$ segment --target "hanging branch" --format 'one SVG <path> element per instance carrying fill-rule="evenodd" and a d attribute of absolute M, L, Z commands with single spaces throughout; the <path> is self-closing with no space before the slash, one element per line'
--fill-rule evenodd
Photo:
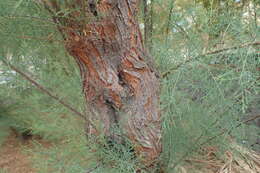
<path fill-rule="evenodd" d="M 78 116 L 82 118 L 86 121 L 94 128 L 95 128 L 94 124 L 88 120 L 84 114 L 78 111 L 74 108 L 59 97 L 53 94 L 48 90 L 33 79 L 23 72 L 14 66 L 2 59 L 1 60 L 5 65 L 10 67 L 13 70 L 19 74 L 28 81 L 37 87 L 41 92 L 46 94 L 50 97 L 57 101 L 62 105 Z"/>
<path fill-rule="evenodd" d="M 256 46 L 260 45 L 260 42 L 251 42 L 253 43 L 248 43 L 237 46 L 235 46 L 227 48 L 220 49 L 208 52 L 204 54 L 201 54 L 197 56 L 194 58 L 190 57 L 185 61 L 181 63 L 180 63 L 176 66 L 165 72 L 160 76 L 163 78 L 165 78 L 174 71 L 178 69 L 184 65 L 190 62 L 199 58 L 199 57 L 203 57 L 205 56 L 217 54 L 225 51 L 232 50 L 236 49 L 243 48 L 251 46 Z"/>

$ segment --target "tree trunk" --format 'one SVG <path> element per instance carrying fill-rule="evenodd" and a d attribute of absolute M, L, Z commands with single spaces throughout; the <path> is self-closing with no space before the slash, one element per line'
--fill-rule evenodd
<path fill-rule="evenodd" d="M 134 145 L 136 153 L 143 157 L 148 164 L 159 156 L 161 149 L 161 122 L 159 110 L 159 81 L 154 70 L 149 64 L 147 60 L 150 57 L 144 48 L 142 38 L 136 18 L 139 0 L 99 0 L 97 4 L 92 0 L 87 1 L 75 0 L 74 3 L 67 3 L 66 6 L 72 8 L 81 7 L 79 11 L 72 12 L 67 16 L 53 16 L 54 21 L 59 24 L 59 28 L 65 40 L 65 45 L 67 50 L 76 60 L 80 69 L 83 86 L 83 92 L 87 101 L 87 106 L 91 113 L 91 120 L 97 127 L 88 126 L 89 133 L 97 135 L 103 133 L 112 140 L 121 141 L 122 139 L 119 134 L 114 131 L 114 127 L 120 127 L 123 135 L 129 138 Z M 42 0 L 46 8 L 53 14 L 61 9 L 59 5 L 56 1 Z"/>

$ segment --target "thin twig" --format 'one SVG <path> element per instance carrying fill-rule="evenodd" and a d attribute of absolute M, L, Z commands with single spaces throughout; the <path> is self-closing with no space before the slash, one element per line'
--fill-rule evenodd
<path fill-rule="evenodd" d="M 208 143 L 218 137 L 221 136 L 226 133 L 229 134 L 235 129 L 241 126 L 242 124 L 247 123 L 254 120 L 258 118 L 260 118 L 260 115 L 256 115 L 256 116 L 250 118 L 243 121 L 242 121 L 234 127 L 233 127 L 228 130 L 226 129 L 221 132 L 218 134 L 212 137 L 211 137 L 205 141 L 199 144 L 198 146 L 202 146 Z M 178 164 L 187 157 L 190 153 L 194 152 L 197 148 L 198 147 L 193 147 L 192 149 L 188 151 L 176 162 L 172 168 L 175 169 Z M 198 141 L 201 137 L 203 135 L 200 135 L 200 137 L 198 137 L 196 141 Z"/>
<path fill-rule="evenodd" d="M 99 164 L 93 168 L 86 171 L 86 173 L 91 173 L 92 172 L 101 166 L 101 164 Z"/>
<path fill-rule="evenodd" d="M 213 51 L 208 52 L 204 54 L 201 54 L 197 56 L 194 58 L 190 57 L 185 61 L 180 63 L 176 66 L 165 72 L 160 76 L 163 78 L 165 78 L 166 77 L 174 71 L 178 69 L 184 65 L 190 62 L 199 58 L 200 57 L 211 55 L 219 53 L 230 50 L 242 48 L 250 46 L 255 46 L 260 45 L 260 42 L 254 42 L 252 43 L 248 43 L 237 46 L 229 47 L 230 48 L 225 48 Z"/>
<path fill-rule="evenodd" d="M 230 48 L 225 48 L 213 51 L 208 52 L 203 55 L 210 55 L 219 53 L 225 51 L 229 50 L 242 48 L 250 46 L 255 46 L 260 45 L 260 42 L 253 42 L 251 43 L 246 43 L 238 46 L 228 47 Z"/>
<path fill-rule="evenodd" d="M 52 24 L 56 24 L 51 20 L 52 19 L 39 17 L 24 15 L 25 16 L 20 16 L 11 15 L 7 16 L 3 16 L 3 18 L 13 19 L 14 18 L 27 18 L 29 20 L 35 20 L 43 22 L 47 22 Z"/>
<path fill-rule="evenodd" d="M 226 129 L 221 132 L 218 134 L 208 139 L 200 144 L 201 145 L 203 145 L 222 135 L 226 133 L 226 131 L 228 135 L 229 134 L 235 129 L 239 127 L 243 124 L 247 123 L 256 119 L 260 118 L 260 115 L 256 115 L 256 116 L 250 118 L 243 121 L 242 121 L 234 127 L 233 127 L 228 130 Z"/>
<path fill-rule="evenodd" d="M 94 124 L 89 120 L 86 117 L 83 113 L 81 113 L 74 108 L 59 97 L 53 94 L 48 90 L 33 79 L 23 72 L 14 66 L 2 59 L 1 60 L 4 64 L 8 66 L 13 70 L 19 74 L 34 85 L 42 92 L 46 94 L 52 98 L 57 101 L 62 105 L 77 115 L 82 118 L 86 121 L 94 128 L 95 128 Z"/>
<path fill-rule="evenodd" d="M 57 13 L 60 11 L 60 7 L 58 6 L 57 1 L 49 2 L 49 6 L 48 3 L 46 1 L 42 0 L 43 1 L 39 1 L 43 3 L 44 7 L 51 15 L 54 23 L 56 23 L 57 27 L 57 28 L 59 31 L 63 39 L 66 40 L 66 36 L 64 32 L 63 33 L 62 25 L 60 25 L 61 21 L 60 22 L 61 18 L 57 17 L 56 14 Z M 54 9 L 54 10 L 52 9 L 53 7 Z"/>

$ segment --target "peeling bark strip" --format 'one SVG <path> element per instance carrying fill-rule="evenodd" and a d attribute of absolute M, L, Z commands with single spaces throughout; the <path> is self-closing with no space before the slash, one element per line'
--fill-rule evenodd
<path fill-rule="evenodd" d="M 79 8 L 67 16 L 54 16 L 54 21 L 58 23 L 59 29 L 65 37 L 65 43 L 67 51 L 75 58 L 80 69 L 83 85 L 83 89 L 88 105 L 92 115 L 90 118 L 92 122 L 98 126 L 97 130 L 89 126 L 89 133 L 96 134 L 104 133 L 113 140 L 121 140 L 120 135 L 113 133 L 113 126 L 118 126 L 121 130 L 135 145 L 135 151 L 149 163 L 158 157 L 161 151 L 161 123 L 159 109 L 159 82 L 153 70 L 146 61 L 148 55 L 144 49 L 140 30 L 135 17 L 137 12 L 138 0 L 75 0 L 72 2 L 66 1 L 66 8 Z M 42 0 L 45 6 L 51 13 L 56 14 L 60 7 L 57 1 L 53 1 Z"/>

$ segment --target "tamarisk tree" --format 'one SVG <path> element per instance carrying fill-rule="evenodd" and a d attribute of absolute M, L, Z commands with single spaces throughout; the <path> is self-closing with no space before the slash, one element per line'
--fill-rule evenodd
<path fill-rule="evenodd" d="M 161 151 L 161 123 L 159 109 L 159 80 L 157 75 L 151 64 L 151 58 L 144 47 L 142 37 L 136 17 L 138 10 L 139 0 L 38 0 L 37 3 L 41 4 L 51 15 L 56 25 L 64 40 L 64 46 L 69 53 L 76 61 L 80 70 L 81 74 L 83 93 L 85 97 L 88 111 L 87 118 L 93 123 L 86 123 L 88 134 L 95 135 L 103 134 L 111 140 L 117 142 L 123 142 L 122 136 L 127 137 L 134 145 L 135 152 L 147 162 L 154 161 L 159 155 Z M 114 130 L 114 126 L 120 129 L 120 134 Z"/>

